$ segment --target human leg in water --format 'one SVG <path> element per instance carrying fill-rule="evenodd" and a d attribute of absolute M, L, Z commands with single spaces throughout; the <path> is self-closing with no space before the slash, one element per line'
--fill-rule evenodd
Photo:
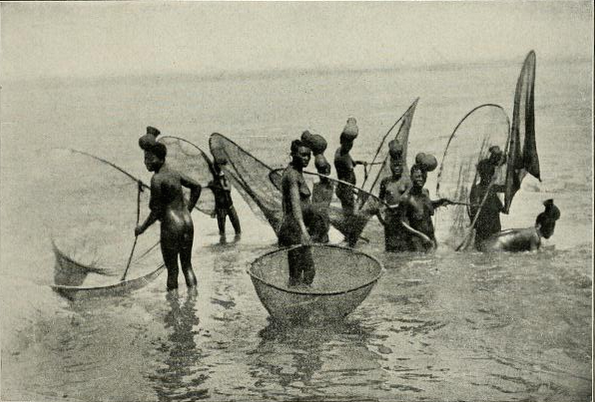
<path fill-rule="evenodd" d="M 295 286 L 303 283 L 304 284 L 309 285 L 313 282 L 315 275 L 314 261 L 312 255 L 311 247 L 307 246 L 303 246 L 288 251 L 288 256 L 289 272 L 290 276 L 289 281 L 289 286 Z"/>
<path fill-rule="evenodd" d="M 163 258 L 167 271 L 167 291 L 173 290 L 178 288 L 178 275 L 179 271 L 178 260 L 179 251 L 175 248 L 168 247 L 162 243 L 161 248 Z"/>
<path fill-rule="evenodd" d="M 216 215 L 218 228 L 220 237 L 220 241 L 225 244 L 226 232 L 225 228 L 226 222 L 226 210 L 217 208 L 219 209 L 216 210 Z"/>
<path fill-rule="evenodd" d="M 197 281 L 196 277 L 194 273 L 191 259 L 193 240 L 193 233 L 189 233 L 184 236 L 184 240 L 179 254 L 180 256 L 180 261 L 186 284 L 188 288 L 194 287 L 197 285 Z"/>
<path fill-rule="evenodd" d="M 193 230 L 190 229 L 180 236 L 180 243 L 165 241 L 162 236 L 161 249 L 164 261 L 168 272 L 167 283 L 167 290 L 178 289 L 178 279 L 179 269 L 178 258 L 180 261 L 182 266 L 182 270 L 184 274 L 187 287 L 192 287 L 196 285 L 197 281 L 192 268 L 191 257 L 193 241 Z"/>
<path fill-rule="evenodd" d="M 239 219 L 236 211 L 233 205 L 229 207 L 228 214 L 228 215 L 234 229 L 236 237 L 237 236 L 241 235 L 241 227 Z"/>

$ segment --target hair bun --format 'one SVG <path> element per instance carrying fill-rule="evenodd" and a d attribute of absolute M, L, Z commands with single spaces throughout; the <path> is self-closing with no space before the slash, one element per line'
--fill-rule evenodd
<path fill-rule="evenodd" d="M 395 140 L 391 140 L 388 145 L 389 149 L 389 155 L 394 159 L 398 159 L 402 157 L 404 151 L 403 147 L 399 142 Z"/>
<path fill-rule="evenodd" d="M 147 126 L 146 130 L 146 134 L 149 135 L 156 137 L 160 135 L 160 130 L 159 130 L 156 128 L 151 126 Z"/>

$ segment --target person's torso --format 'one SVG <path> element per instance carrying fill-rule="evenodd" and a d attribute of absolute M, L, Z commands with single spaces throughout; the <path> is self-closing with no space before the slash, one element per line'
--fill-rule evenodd
<path fill-rule="evenodd" d="M 334 163 L 337 174 L 338 179 L 345 181 L 352 184 L 356 184 L 356 180 L 354 170 L 354 162 L 349 153 L 341 154 L 341 148 L 339 147 L 335 153 Z"/>
<path fill-rule="evenodd" d="M 224 176 L 218 176 L 214 178 L 213 184 L 214 184 L 211 188 L 215 199 L 215 203 L 217 208 L 227 208 L 233 205 L 233 202 L 231 196 L 231 187 L 226 177 Z"/>
<path fill-rule="evenodd" d="M 384 188 L 383 199 L 387 204 L 392 205 L 396 205 L 401 201 L 402 195 L 406 192 L 409 187 L 411 182 L 408 177 L 401 177 L 400 179 L 396 180 L 391 177 L 384 180 L 382 184 Z"/>
<path fill-rule="evenodd" d="M 311 194 L 303 175 L 290 165 L 285 170 L 282 177 L 282 195 L 283 197 L 282 202 L 284 217 L 288 219 L 294 219 L 292 211 L 292 202 L 290 193 L 291 189 L 291 186 L 297 185 L 300 201 L 300 207 L 302 208 L 309 203 Z"/>
<path fill-rule="evenodd" d="M 429 236 L 433 236 L 433 229 L 432 216 L 434 213 L 434 209 L 427 193 L 421 192 L 423 193 L 411 195 L 407 198 L 406 213 L 410 226 Z"/>
<path fill-rule="evenodd" d="M 159 187 L 160 198 L 153 201 L 160 203 L 163 213 L 160 220 L 172 220 L 185 219 L 187 214 L 189 214 L 186 208 L 180 175 L 175 171 L 164 165 L 160 171 L 156 175 L 157 184 Z"/>

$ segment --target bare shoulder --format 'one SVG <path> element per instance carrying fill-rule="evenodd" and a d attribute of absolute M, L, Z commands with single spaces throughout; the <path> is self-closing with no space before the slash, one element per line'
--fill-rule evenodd
<path fill-rule="evenodd" d="M 151 187 L 156 186 L 162 183 L 163 181 L 163 173 L 159 172 L 160 173 L 154 173 L 152 177 L 151 178 Z"/>
<path fill-rule="evenodd" d="M 299 179 L 299 172 L 298 172 L 294 169 L 290 167 L 287 167 L 283 173 L 282 180 L 285 182 L 297 182 Z"/>

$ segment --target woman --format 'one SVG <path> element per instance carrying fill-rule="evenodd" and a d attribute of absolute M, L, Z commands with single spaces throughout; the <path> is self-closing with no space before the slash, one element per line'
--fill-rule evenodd
<path fill-rule="evenodd" d="M 435 208 L 450 205 L 452 202 L 446 199 L 442 199 L 435 201 L 430 200 L 429 191 L 424 188 L 427 178 L 427 169 L 424 165 L 416 163 L 412 167 L 410 171 L 410 177 L 412 186 L 408 193 L 404 194 L 399 209 L 400 216 L 403 226 L 407 229 L 408 247 L 409 251 L 428 251 L 437 246 L 432 219 Z"/>
<path fill-rule="evenodd" d="M 292 160 L 284 172 L 281 180 L 283 217 L 279 233 L 279 246 L 288 247 L 298 245 L 309 245 L 311 241 L 304 218 L 309 209 L 310 191 L 303 177 L 303 170 L 309 163 L 311 155 L 310 149 L 304 145 L 301 140 L 294 140 L 291 145 L 291 154 Z M 300 284 L 310 285 L 313 281 L 315 273 L 311 251 L 309 247 L 299 247 L 288 252 L 289 276 L 289 286 L 294 286 Z"/>
<path fill-rule="evenodd" d="M 491 236 L 501 231 L 500 213 L 505 209 L 497 194 L 504 191 L 504 186 L 496 183 L 497 175 L 497 169 L 501 166 L 504 161 L 503 153 L 498 146 L 493 146 L 489 148 L 490 156 L 480 161 L 477 166 L 477 174 L 480 178 L 480 182 L 472 187 L 470 194 L 470 217 L 472 221 L 475 220 L 475 246 L 477 250 L 481 249 L 481 244 Z"/>
<path fill-rule="evenodd" d="M 408 177 L 403 176 L 403 147 L 394 140 L 389 143 L 389 164 L 392 175 L 383 179 L 380 186 L 379 198 L 385 203 L 393 207 L 387 208 L 384 217 L 378 212 L 378 218 L 384 227 L 385 239 L 385 251 L 392 252 L 400 252 L 408 250 L 408 234 L 401 221 L 398 211 L 398 206 L 403 196 L 411 188 L 411 182 Z"/>
<path fill-rule="evenodd" d="M 202 189 L 200 185 L 182 176 L 177 172 L 168 167 L 165 161 L 167 150 L 164 144 L 147 139 L 138 142 L 144 151 L 144 162 L 147 170 L 154 173 L 151 179 L 151 196 L 149 206 L 151 211 L 145 222 L 135 228 L 135 235 L 139 236 L 149 227 L 158 220 L 161 222 L 160 242 L 163 259 L 168 272 L 167 281 L 167 290 L 173 290 L 178 288 L 179 257 L 187 286 L 192 287 L 197 284 L 191 261 L 194 229 L 190 212 L 195 206 L 199 198 Z M 191 192 L 190 196 L 189 205 L 185 205 L 182 186 L 189 188 Z"/>
<path fill-rule="evenodd" d="M 518 229 L 511 229 L 500 232 L 490 237 L 481 244 L 480 251 L 507 251 L 511 252 L 532 251 L 539 249 L 541 245 L 541 238 L 549 239 L 553 235 L 556 223 L 560 216 L 560 211 L 554 204 L 553 199 L 544 201 L 545 211 L 539 214 L 533 227 Z"/>

